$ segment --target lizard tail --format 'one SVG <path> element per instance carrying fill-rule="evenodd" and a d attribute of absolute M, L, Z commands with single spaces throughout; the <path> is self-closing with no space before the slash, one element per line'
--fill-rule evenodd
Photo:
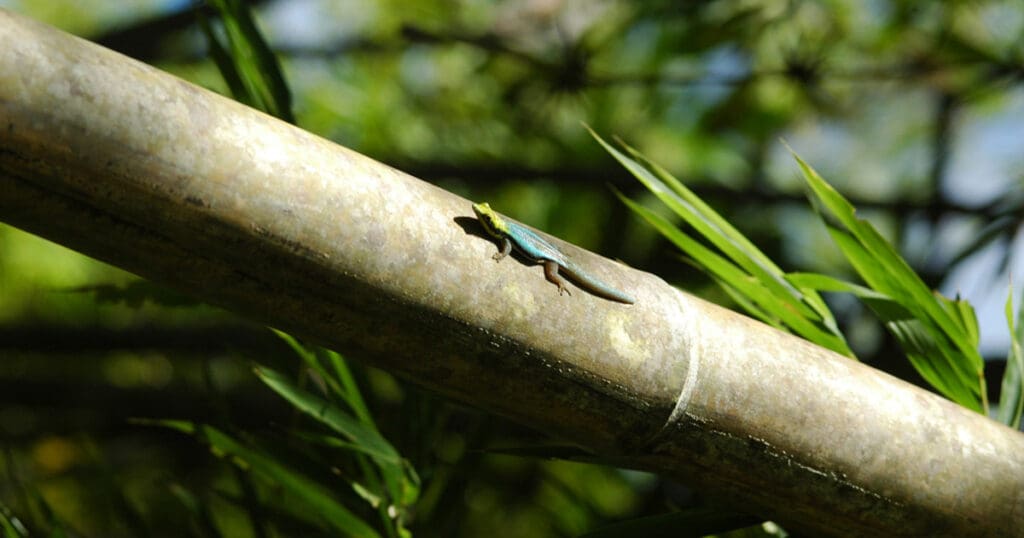
<path fill-rule="evenodd" d="M 591 293 L 600 297 L 626 304 L 635 304 L 635 299 L 631 296 L 613 288 L 607 284 L 596 279 L 577 267 L 569 266 L 563 266 L 562 271 L 572 280 Z"/>

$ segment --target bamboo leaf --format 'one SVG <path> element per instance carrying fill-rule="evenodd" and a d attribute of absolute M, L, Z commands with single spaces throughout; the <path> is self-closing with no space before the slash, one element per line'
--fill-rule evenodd
<path fill-rule="evenodd" d="M 999 410 L 996 416 L 998 420 L 1015 429 L 1020 429 L 1022 417 L 1024 413 L 1024 325 L 1021 320 L 1024 315 L 1024 303 L 1018 312 L 1015 323 L 1012 300 L 1013 294 L 1011 289 L 1008 295 L 1004 310 L 1011 337 L 1011 344 L 1006 367 L 1002 381 Z"/>
<path fill-rule="evenodd" d="M 244 89 L 244 94 L 253 106 L 290 123 L 295 123 L 291 105 L 291 95 L 277 58 L 259 30 L 248 3 L 238 0 L 210 0 L 219 13 L 227 39 L 227 47 L 221 46 L 211 28 L 207 33 L 215 59 L 220 58 L 217 62 L 233 91 L 239 83 Z M 222 64 L 230 62 L 231 67 L 226 72 Z M 230 49 L 229 55 L 225 49 Z"/>
<path fill-rule="evenodd" d="M 815 273 L 804 273 L 796 272 L 787 274 L 787 278 L 794 285 L 801 288 L 805 287 L 825 292 L 840 292 L 849 293 L 862 298 L 889 298 L 881 293 L 866 287 L 855 284 L 827 275 Z"/>
<path fill-rule="evenodd" d="M 617 150 L 591 131 L 594 138 L 670 209 L 687 223 L 714 248 L 708 247 L 686 234 L 666 218 L 618 193 L 619 198 L 635 213 L 644 219 L 685 254 L 697 267 L 706 272 L 748 313 L 780 329 L 788 331 L 847 356 L 853 356 L 830 311 L 821 296 L 814 289 L 800 289 L 789 283 L 783 272 L 736 229 L 666 171 L 628 147 L 631 156 Z"/>
<path fill-rule="evenodd" d="M 320 380 L 324 382 L 332 394 L 337 397 L 339 401 L 347 402 L 347 392 L 319 361 L 317 351 L 313 349 L 308 348 L 291 335 L 277 329 L 271 328 L 271 330 L 280 338 L 300 357 L 307 367 L 318 375 Z"/>
<path fill-rule="evenodd" d="M 236 65 L 228 51 L 228 47 L 223 43 L 206 16 L 199 10 L 200 28 L 206 37 L 210 55 L 214 61 L 232 96 L 238 101 L 251 107 L 260 108 L 258 101 L 249 91 Z"/>
<path fill-rule="evenodd" d="M 326 359 L 333 369 L 334 373 L 340 384 L 340 393 L 348 405 L 362 422 L 376 428 L 372 415 L 362 396 L 354 377 L 344 359 L 336 352 L 328 350 L 320 350 L 318 354 Z"/>
<path fill-rule="evenodd" d="M 257 367 L 254 372 L 267 385 L 301 411 L 326 425 L 352 442 L 364 453 L 385 465 L 394 465 L 400 463 L 400 457 L 391 445 L 375 430 L 367 427 L 355 417 L 345 412 L 325 399 L 300 388 L 284 375 L 265 367 Z"/>
<path fill-rule="evenodd" d="M 870 223 L 856 216 L 855 208 L 798 156 L 794 154 L 809 189 L 808 196 L 835 242 L 857 272 L 870 288 L 884 295 L 887 299 L 881 303 L 876 297 L 870 306 L 900 343 L 916 370 L 942 394 L 966 407 L 983 412 L 987 405 L 982 371 L 984 364 L 977 347 L 978 329 L 973 309 L 966 302 L 950 300 L 932 292 L 895 250 Z M 889 301 L 899 304 L 900 310 L 893 309 Z"/>
<path fill-rule="evenodd" d="M 255 449 L 251 449 L 227 434 L 213 427 L 184 421 L 169 420 L 143 421 L 177 430 L 194 436 L 207 443 L 215 454 L 256 475 L 281 487 L 301 500 L 313 509 L 325 523 L 344 535 L 364 538 L 378 538 L 380 534 L 333 497 L 328 490 L 319 484 L 279 463 L 272 458 Z"/>
<path fill-rule="evenodd" d="M 782 330 L 786 325 L 779 320 L 789 311 L 784 307 L 779 307 L 777 299 L 761 283 L 758 279 L 752 277 L 732 263 L 680 231 L 670 222 L 660 215 L 620 195 L 621 199 L 628 207 L 650 223 L 657 230 L 680 249 L 727 290 L 747 298 L 739 304 L 751 304 L 756 306 L 755 311 L 762 315 L 762 320 Z"/>
<path fill-rule="evenodd" d="M 789 306 L 796 309 L 801 316 L 815 319 L 819 314 L 803 303 L 799 291 L 789 285 L 782 276 L 782 271 L 769 259 L 758 251 L 743 235 L 676 180 L 672 178 L 674 188 L 671 188 L 643 164 L 617 150 L 591 131 L 600 144 L 610 153 L 669 208 L 730 259 L 769 288 L 776 297 L 794 297 Z M 664 177 L 672 177 L 661 170 Z"/>
<path fill-rule="evenodd" d="M 370 457 L 374 461 L 382 476 L 390 498 L 405 505 L 410 504 L 418 497 L 419 481 L 414 470 L 400 456 L 390 443 L 386 441 L 374 427 L 363 422 L 357 417 L 342 410 L 324 398 L 301 389 L 285 376 L 269 368 L 259 367 L 256 371 L 257 376 L 272 389 L 287 400 L 298 409 L 324 424 L 347 439 L 351 448 Z M 364 474 L 371 483 L 371 487 L 383 494 L 378 485 L 372 483 L 377 477 L 370 469 L 364 469 Z"/>

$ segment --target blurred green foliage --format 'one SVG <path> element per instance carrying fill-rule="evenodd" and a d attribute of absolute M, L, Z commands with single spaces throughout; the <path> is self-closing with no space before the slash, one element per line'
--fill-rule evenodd
<path fill-rule="evenodd" d="M 10 0 L 1 4 L 226 94 L 248 87 L 251 102 L 310 130 L 569 240 L 649 271 L 713 301 L 736 304 L 712 279 L 681 267 L 675 249 L 616 200 L 610 185 L 668 224 L 681 223 L 590 138 L 581 121 L 603 134 L 618 136 L 679 179 L 783 269 L 854 277 L 855 273 L 803 197 L 804 179 L 778 138 L 784 137 L 865 214 L 932 289 L 980 254 L 994 251 L 1000 262 L 974 280 L 1002 283 L 1024 214 L 1020 190 L 1024 136 L 999 120 L 1024 115 L 1021 82 L 1024 78 L 1024 9 L 1014 2 L 805 1 L 613 2 L 505 1 L 257 1 L 251 24 L 225 23 L 218 12 L 248 17 L 240 2 L 215 2 L 223 7 L 154 0 L 108 1 Z M 435 400 L 379 371 L 352 365 L 347 378 L 336 359 L 322 355 L 296 360 L 297 348 L 231 314 L 138 281 L 133 276 L 0 224 L 0 534 L 65 536 L 312 536 L 336 533 L 280 484 L 284 474 L 248 473 L 257 459 L 324 488 L 382 535 L 453 536 L 573 536 L 614 522 L 685 507 L 700 522 L 739 521 L 717 510 L 708 516 L 701 493 L 657 477 L 595 465 L 512 456 L 488 449 L 542 443 L 529 430 Z M 292 389 L 327 399 L 357 386 L 368 415 L 345 403 L 360 421 L 367 417 L 419 479 L 415 505 L 369 503 L 382 489 L 351 490 L 351 476 L 373 476 L 375 463 L 337 450 L 354 442 L 292 405 L 253 375 L 252 364 L 305 384 Z M 898 345 L 858 303 L 829 297 L 836 324 L 857 357 L 913 381 L 923 382 L 899 357 Z M 211 444 L 129 419 L 177 419 L 181 430 L 203 425 L 221 445 L 256 454 L 248 460 L 210 457 Z M 771 525 L 750 527 L 736 535 L 783 534 Z M 998 415 L 1020 417 L 1020 393 Z M 264 38 L 282 68 L 279 76 L 259 41 Z M 1020 347 L 1011 365 L 1020 373 Z"/>

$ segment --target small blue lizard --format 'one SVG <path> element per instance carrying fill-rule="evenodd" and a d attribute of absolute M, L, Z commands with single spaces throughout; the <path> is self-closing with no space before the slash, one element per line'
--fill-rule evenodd
<path fill-rule="evenodd" d="M 544 271 L 547 279 L 558 286 L 559 294 L 570 293 L 566 285 L 566 280 L 559 275 L 559 269 L 581 287 L 597 296 L 627 304 L 634 304 L 634 298 L 605 284 L 587 273 L 553 245 L 528 228 L 514 221 L 504 219 L 490 208 L 489 203 L 478 203 L 473 205 L 474 212 L 487 233 L 501 242 L 501 250 L 492 257 L 498 262 L 510 253 L 513 246 L 527 258 L 544 266 Z"/>

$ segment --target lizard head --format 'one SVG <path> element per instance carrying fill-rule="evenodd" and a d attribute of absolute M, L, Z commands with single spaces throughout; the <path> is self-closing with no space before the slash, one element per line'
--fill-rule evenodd
<path fill-rule="evenodd" d="M 490 208 L 489 203 L 478 203 L 473 205 L 473 209 L 479 220 L 482 225 L 489 234 L 495 237 L 501 237 L 508 232 L 508 227 L 506 222 L 495 212 Z"/>

